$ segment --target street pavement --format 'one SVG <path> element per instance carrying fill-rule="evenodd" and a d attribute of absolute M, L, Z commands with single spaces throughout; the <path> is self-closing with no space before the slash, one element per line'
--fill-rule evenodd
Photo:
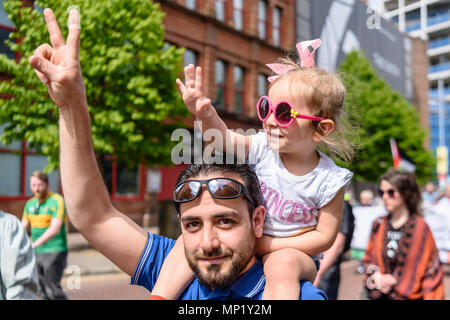
<path fill-rule="evenodd" d="M 150 294 L 148 290 L 140 286 L 130 285 L 130 277 L 123 272 L 99 252 L 91 247 L 89 245 L 82 235 L 77 233 L 69 233 L 68 238 L 69 247 L 68 262 L 62 283 L 63 289 L 70 300 L 147 300 Z M 359 300 L 363 276 L 355 272 L 360 260 L 348 260 L 341 263 L 341 283 L 338 300 Z M 450 265 L 444 265 L 445 280 L 444 280 L 446 300 L 450 300 Z M 145 229 L 152 233 L 158 233 L 158 229 L 153 227 Z"/>

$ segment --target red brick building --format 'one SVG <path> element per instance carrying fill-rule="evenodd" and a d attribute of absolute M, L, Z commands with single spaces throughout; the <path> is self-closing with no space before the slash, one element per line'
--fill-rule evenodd
<path fill-rule="evenodd" d="M 202 67 L 205 94 L 210 97 L 219 114 L 231 129 L 261 128 L 261 124 L 256 115 L 255 105 L 259 97 L 267 92 L 267 77 L 271 72 L 264 64 L 273 62 L 293 49 L 297 41 L 319 37 L 317 30 L 313 31 L 311 10 L 312 0 L 157 0 L 165 14 L 164 22 L 166 42 L 185 49 L 184 65 L 191 63 Z M 150 212 L 150 224 L 158 224 L 159 219 L 176 219 L 171 200 L 176 179 L 183 166 L 155 168 L 161 174 L 155 178 L 160 181 L 160 191 L 155 195 L 150 197 L 147 192 L 147 185 L 153 184 L 151 171 L 143 166 L 131 168 L 115 161 L 114 157 L 106 157 L 102 160 L 103 174 L 114 205 L 137 222 L 142 223 L 145 212 Z M 32 171 L 46 167 L 46 158 L 29 149 L 26 142 L 17 141 L 7 146 L 0 144 L 0 208 L 20 216 L 26 201 L 30 196 L 28 177 Z M 421 116 L 421 123 L 424 128 L 428 128 L 428 95 L 426 43 L 420 40 L 413 40 L 411 62 L 414 95 L 412 99 Z M 14 58 L 14 53 L 4 46 L 3 42 L 14 28 L 7 18 L 0 1 L 0 51 Z M 50 175 L 51 189 L 60 192 L 58 171 Z M 186 119 L 192 126 L 193 118 Z M 0 124 L 0 136 L 2 131 Z"/>
<path fill-rule="evenodd" d="M 250 128 L 260 129 L 261 125 L 256 115 L 255 105 L 260 95 L 266 94 L 268 69 L 264 64 L 273 62 L 295 46 L 295 0 L 160 0 L 161 7 L 165 14 L 166 42 L 181 47 L 185 47 L 185 65 L 192 63 L 202 67 L 206 94 L 212 99 L 221 116 L 230 128 L 240 128 L 246 130 Z M 115 206 L 140 224 L 145 212 L 151 212 L 150 223 L 157 224 L 159 216 L 170 217 L 172 212 L 171 197 L 177 175 L 184 166 L 157 169 L 161 175 L 160 191 L 156 197 L 159 201 L 149 197 L 146 191 L 148 171 L 146 167 L 127 168 L 110 157 L 103 159 L 104 177 Z M 7 184 L 0 188 L 0 209 L 13 213 L 20 217 L 25 203 L 30 196 L 28 177 L 33 170 L 42 169 L 46 163 L 45 158 L 28 149 L 26 142 L 17 142 L 7 146 L 0 145 L 0 166 L 8 171 Z M 0 11 L 0 34 L 2 42 L 14 28 Z M 59 191 L 59 173 L 55 172 L 50 175 L 50 185 L 53 190 Z M 0 52 L 7 52 L 7 48 L 2 45 Z M 191 125 L 194 120 L 189 118 Z"/>

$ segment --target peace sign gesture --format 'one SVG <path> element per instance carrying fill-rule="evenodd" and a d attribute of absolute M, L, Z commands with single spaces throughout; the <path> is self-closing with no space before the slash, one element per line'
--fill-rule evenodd
<path fill-rule="evenodd" d="M 30 65 L 35 69 L 37 75 L 42 82 L 46 84 L 49 94 L 52 99 L 58 107 L 63 107 L 70 101 L 77 100 L 85 97 L 85 90 L 81 74 L 81 69 L 78 58 L 80 34 L 80 15 L 78 11 L 74 9 L 69 12 L 69 33 L 67 38 L 67 42 L 65 42 L 55 16 L 51 9 L 44 9 L 44 17 L 49 33 L 51 45 L 45 44 L 40 45 L 35 51 L 33 56 L 29 60 Z"/>

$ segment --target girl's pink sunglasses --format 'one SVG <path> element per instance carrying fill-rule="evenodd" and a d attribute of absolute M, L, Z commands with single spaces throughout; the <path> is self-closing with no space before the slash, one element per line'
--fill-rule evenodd
<path fill-rule="evenodd" d="M 309 120 L 316 121 L 326 120 L 325 118 L 307 115 L 300 114 L 293 109 L 291 104 L 287 101 L 280 101 L 274 108 L 272 105 L 268 97 L 263 95 L 259 100 L 256 106 L 259 119 L 263 122 L 267 121 L 272 111 L 276 122 L 280 127 L 288 127 L 293 122 L 296 117 Z"/>

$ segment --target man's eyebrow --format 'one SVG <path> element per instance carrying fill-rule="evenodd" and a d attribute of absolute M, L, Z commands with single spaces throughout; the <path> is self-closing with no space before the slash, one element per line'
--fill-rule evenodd
<path fill-rule="evenodd" d="M 229 211 L 225 212 L 221 212 L 213 215 L 212 218 L 216 219 L 221 218 L 233 218 L 238 219 L 241 217 L 240 216 L 237 212 L 233 211 Z M 203 219 L 199 216 L 183 216 L 185 217 L 181 217 L 181 222 L 184 223 L 192 221 L 197 221 Z"/>
<path fill-rule="evenodd" d="M 199 220 L 201 218 L 198 216 L 188 216 L 186 217 L 181 217 L 181 222 L 187 222 Z"/>
<path fill-rule="evenodd" d="M 228 211 L 230 212 L 224 212 L 215 214 L 213 217 L 216 218 L 240 218 L 240 216 L 237 212 L 233 211 Z"/>

